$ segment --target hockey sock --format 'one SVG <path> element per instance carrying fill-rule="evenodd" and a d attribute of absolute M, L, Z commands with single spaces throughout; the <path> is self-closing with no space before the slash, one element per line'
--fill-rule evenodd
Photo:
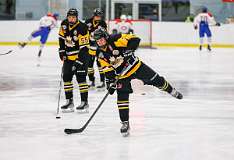
<path fill-rule="evenodd" d="M 120 119 L 122 122 L 130 120 L 129 119 L 129 94 L 123 93 L 118 93 L 118 98 L 117 102 L 119 113 Z"/>
<path fill-rule="evenodd" d="M 83 83 L 78 83 L 79 85 L 80 94 L 81 98 L 81 101 L 87 101 L 88 99 L 88 84 L 85 82 L 81 82 Z"/>
<path fill-rule="evenodd" d="M 66 99 L 71 99 L 73 96 L 73 83 L 71 82 L 64 82 L 64 88 Z"/>

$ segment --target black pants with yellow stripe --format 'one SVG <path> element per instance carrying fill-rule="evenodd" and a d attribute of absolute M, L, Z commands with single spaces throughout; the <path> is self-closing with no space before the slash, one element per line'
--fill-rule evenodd
<path fill-rule="evenodd" d="M 87 101 L 88 99 L 88 85 L 86 81 L 87 71 L 87 65 L 84 65 L 79 67 L 75 67 L 74 63 L 76 62 L 69 60 L 65 60 L 63 66 L 63 75 L 64 87 L 65 95 L 66 99 L 70 99 L 73 98 L 73 84 L 72 80 L 74 75 L 75 75 L 78 83 L 80 92 L 81 100 L 82 101 Z"/>
<path fill-rule="evenodd" d="M 94 68 L 95 56 L 91 56 L 89 60 L 88 69 L 88 76 L 90 81 L 94 81 L 95 79 L 94 72 Z M 101 66 L 98 60 L 96 60 L 96 61 L 98 68 L 100 76 L 100 81 L 103 82 L 105 81 L 105 76 Z"/>
<path fill-rule="evenodd" d="M 123 122 L 124 121 L 128 121 L 129 119 L 129 94 L 133 92 L 131 85 L 131 83 L 130 83 L 132 79 L 138 79 L 143 81 L 144 85 L 151 85 L 156 87 L 160 89 L 169 93 L 171 93 L 173 88 L 172 87 L 165 79 L 152 69 L 148 66 L 142 62 L 141 66 L 139 67 L 137 71 L 130 76 L 130 77 L 118 80 L 117 85 L 117 103 L 119 111 L 120 120 Z"/>

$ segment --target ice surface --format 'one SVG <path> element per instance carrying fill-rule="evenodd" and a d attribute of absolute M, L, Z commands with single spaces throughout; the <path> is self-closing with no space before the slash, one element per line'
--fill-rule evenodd
<path fill-rule="evenodd" d="M 61 67 L 56 47 L 46 47 L 42 54 L 41 67 L 36 67 L 38 47 L 28 46 L 22 50 L 9 46 L 0 46 L 0 54 L 11 49 L 16 49 L 11 55 L 0 56 L 0 160 L 98 160 L 179 160 L 234 160 L 234 49 L 213 49 L 212 54 L 205 51 L 200 52 L 196 49 L 139 49 L 136 54 L 145 62 L 168 80 L 175 87 L 184 94 L 184 100 L 178 100 L 150 86 L 143 86 L 141 82 L 136 80 L 133 81 L 134 94 L 130 96 L 130 115 L 131 133 L 130 137 L 124 138 L 119 134 L 120 124 L 116 102 L 116 95 L 110 96 L 99 111 L 85 131 L 81 134 L 67 135 L 63 133 L 64 128 L 79 128 L 84 124 L 103 97 L 105 92 L 90 91 L 89 95 L 90 113 L 86 114 L 73 113 L 69 114 L 61 114 L 61 119 L 55 119 L 59 86 Z M 80 103 L 77 85 L 74 80 L 75 88 L 75 105 Z M 64 103 L 64 97 L 62 93 L 61 104 Z"/>

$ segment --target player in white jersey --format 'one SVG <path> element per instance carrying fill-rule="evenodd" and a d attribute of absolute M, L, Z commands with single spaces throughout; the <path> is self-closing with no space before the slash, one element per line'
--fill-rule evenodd
<path fill-rule="evenodd" d="M 200 13 L 195 17 L 194 22 L 194 28 L 197 29 L 199 28 L 199 32 L 200 42 L 199 50 L 202 50 L 202 47 L 204 39 L 205 34 L 206 34 L 208 41 L 208 48 L 207 46 L 208 51 L 211 51 L 211 43 L 212 39 L 211 41 L 212 34 L 209 26 L 212 25 L 220 26 L 220 23 L 217 23 L 214 18 L 211 14 L 212 13 L 208 13 L 208 10 L 205 6 L 202 10 L 202 13 Z"/>
<path fill-rule="evenodd" d="M 17 44 L 22 48 L 26 46 L 33 38 L 40 36 L 40 46 L 38 56 L 39 57 L 41 56 L 42 50 L 47 40 L 49 34 L 51 30 L 57 26 L 57 19 L 59 15 L 60 14 L 55 13 L 55 14 L 48 13 L 47 15 L 42 17 L 39 22 L 39 28 L 31 33 L 26 42 L 21 42 Z"/>
<path fill-rule="evenodd" d="M 115 26 L 112 32 L 114 33 L 112 34 L 123 33 L 121 34 L 126 34 L 133 33 L 132 25 L 131 21 L 128 20 L 126 15 L 121 15 L 120 20 L 121 21 L 117 20 L 116 21 Z"/>

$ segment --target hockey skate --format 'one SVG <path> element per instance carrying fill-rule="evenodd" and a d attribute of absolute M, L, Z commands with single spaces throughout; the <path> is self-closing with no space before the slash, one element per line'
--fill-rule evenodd
<path fill-rule="evenodd" d="M 67 113 L 74 112 L 74 104 L 72 99 L 67 99 L 67 100 L 66 104 L 61 107 L 61 109 L 63 113 Z"/>
<path fill-rule="evenodd" d="M 104 91 L 105 89 L 105 82 L 102 82 L 101 85 L 97 86 L 98 91 Z"/>
<path fill-rule="evenodd" d="M 77 107 L 76 108 L 77 112 L 80 113 L 88 113 L 89 111 L 89 105 L 87 101 L 81 101 L 81 104 Z"/>
<path fill-rule="evenodd" d="M 27 43 L 25 42 L 19 42 L 18 45 L 20 49 L 21 49 L 25 47 Z"/>
<path fill-rule="evenodd" d="M 210 53 L 211 51 L 211 46 L 209 45 L 208 44 L 207 49 Z"/>
<path fill-rule="evenodd" d="M 202 45 L 200 45 L 199 48 L 200 51 L 202 51 Z"/>
<path fill-rule="evenodd" d="M 170 94 L 174 97 L 178 99 L 183 99 L 183 95 L 174 88 L 173 88 L 172 92 Z"/>
<path fill-rule="evenodd" d="M 120 131 L 123 137 L 127 137 L 130 133 L 129 130 L 130 132 L 130 128 L 129 121 L 120 122 L 122 123 L 122 125 L 120 129 Z"/>

